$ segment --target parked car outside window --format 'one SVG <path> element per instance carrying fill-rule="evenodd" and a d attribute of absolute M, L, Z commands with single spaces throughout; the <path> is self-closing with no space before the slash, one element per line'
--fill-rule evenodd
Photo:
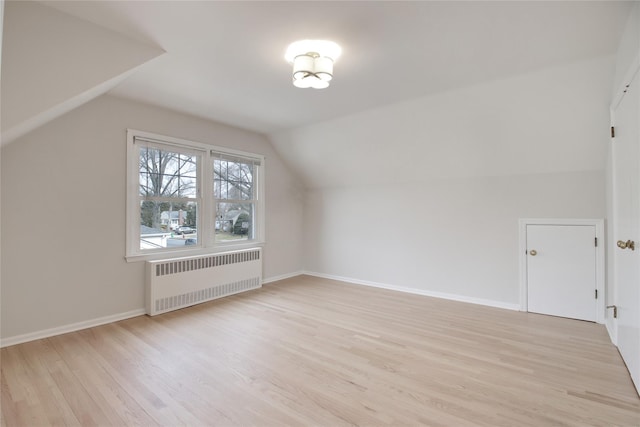
<path fill-rule="evenodd" d="M 179 227 L 174 231 L 178 234 L 191 234 L 196 232 L 196 229 L 193 228 L 188 226 L 182 226 L 180 227 Z"/>

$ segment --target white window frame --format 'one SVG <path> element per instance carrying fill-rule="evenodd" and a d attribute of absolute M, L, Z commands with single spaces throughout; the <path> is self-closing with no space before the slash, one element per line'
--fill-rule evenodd
<path fill-rule="evenodd" d="M 125 257 L 128 262 L 189 256 L 262 246 L 265 242 L 265 158 L 261 155 L 223 147 L 127 128 L 127 178 L 126 201 L 126 246 Z M 144 140 L 146 145 L 180 149 L 189 152 L 201 152 L 201 159 L 198 169 L 198 216 L 197 220 L 198 238 L 198 245 L 145 250 L 140 249 L 139 159 L 139 146 L 135 142 L 136 138 Z M 219 153 L 254 161 L 259 163 L 254 179 L 254 189 L 256 195 L 253 239 L 223 242 L 215 240 L 215 204 L 213 188 L 213 152 Z"/>

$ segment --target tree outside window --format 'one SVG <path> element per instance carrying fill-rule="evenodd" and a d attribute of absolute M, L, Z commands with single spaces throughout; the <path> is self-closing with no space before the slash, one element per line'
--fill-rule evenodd
<path fill-rule="evenodd" d="M 264 169 L 262 156 L 180 139 L 151 134 L 147 132 L 129 130 L 127 135 L 128 149 L 127 259 L 170 251 L 224 247 L 239 247 L 256 242 L 262 242 L 264 218 L 262 191 Z"/>

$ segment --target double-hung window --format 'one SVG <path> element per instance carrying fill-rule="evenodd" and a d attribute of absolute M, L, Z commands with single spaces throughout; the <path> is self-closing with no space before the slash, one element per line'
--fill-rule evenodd
<path fill-rule="evenodd" d="M 128 130 L 127 143 L 128 170 L 127 185 L 127 260 L 173 253 L 186 255 L 195 252 L 213 252 L 220 248 L 241 247 L 263 242 L 264 206 L 263 190 L 264 158 L 260 155 L 132 130 Z"/>

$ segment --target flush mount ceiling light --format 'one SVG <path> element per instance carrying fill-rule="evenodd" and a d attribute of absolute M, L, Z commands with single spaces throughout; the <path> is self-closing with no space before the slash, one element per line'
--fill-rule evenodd
<path fill-rule="evenodd" d="M 333 42 L 324 40 L 300 40 L 289 45 L 284 58 L 293 65 L 293 85 L 300 88 L 307 88 L 322 89 L 328 87 L 329 83 L 333 76 L 333 62 L 340 56 L 341 52 L 340 46 Z"/>

